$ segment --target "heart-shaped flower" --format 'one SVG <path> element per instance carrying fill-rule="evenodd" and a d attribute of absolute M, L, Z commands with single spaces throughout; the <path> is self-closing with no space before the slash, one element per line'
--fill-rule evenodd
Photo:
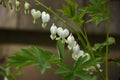
<path fill-rule="evenodd" d="M 84 51 L 82 50 L 80 50 L 76 53 L 72 53 L 72 58 L 76 61 L 81 57 L 83 57 L 84 53 Z"/>
<path fill-rule="evenodd" d="M 53 22 L 53 24 L 50 29 L 51 34 L 50 37 L 53 41 L 56 37 L 57 29 L 57 28 L 55 24 Z"/>
<path fill-rule="evenodd" d="M 60 38 L 66 38 L 69 34 L 69 30 L 68 29 L 64 29 L 61 27 L 60 26 L 57 30 L 57 34 L 58 34 Z"/>
<path fill-rule="evenodd" d="M 41 19 L 42 17 L 42 22 L 45 23 L 47 23 L 50 19 L 50 15 L 44 11 L 42 13 Z"/>
<path fill-rule="evenodd" d="M 41 15 L 41 12 L 38 10 L 32 9 L 31 11 L 31 15 L 32 15 L 34 19 L 33 22 L 35 24 L 37 19 L 39 19 Z"/>
<path fill-rule="evenodd" d="M 68 48 L 69 50 L 73 49 L 73 48 L 76 44 L 76 42 L 72 34 L 70 34 L 67 39 L 66 43 L 68 43 Z"/>

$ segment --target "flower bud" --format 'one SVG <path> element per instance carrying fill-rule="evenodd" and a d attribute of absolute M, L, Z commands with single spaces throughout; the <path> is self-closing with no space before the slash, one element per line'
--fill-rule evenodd
<path fill-rule="evenodd" d="M 19 11 L 20 9 L 20 2 L 17 0 L 16 3 L 16 11 Z"/>
<path fill-rule="evenodd" d="M 25 11 L 24 10 L 25 14 L 29 14 L 29 10 L 30 4 L 27 2 L 26 1 L 24 5 Z"/>

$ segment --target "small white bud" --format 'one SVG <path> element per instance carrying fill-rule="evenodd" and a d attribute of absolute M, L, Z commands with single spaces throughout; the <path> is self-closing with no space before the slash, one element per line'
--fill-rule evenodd
<path fill-rule="evenodd" d="M 24 5 L 25 11 L 24 12 L 25 14 L 29 14 L 29 10 L 30 4 L 27 2 L 26 1 Z"/>
<path fill-rule="evenodd" d="M 16 6 L 16 11 L 19 11 L 20 9 L 20 2 L 18 0 L 15 2 Z"/>

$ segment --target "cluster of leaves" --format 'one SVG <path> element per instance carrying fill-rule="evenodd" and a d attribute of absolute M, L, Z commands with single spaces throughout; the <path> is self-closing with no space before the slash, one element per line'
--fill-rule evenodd
<path fill-rule="evenodd" d="M 14 67 L 21 68 L 25 66 L 31 65 L 35 65 L 40 67 L 40 70 L 42 74 L 44 73 L 46 69 L 51 69 L 51 64 L 54 64 L 58 66 L 56 70 L 55 68 L 55 73 L 58 74 L 62 74 L 64 76 L 64 80 L 73 80 L 77 77 L 81 78 L 83 80 L 96 80 L 95 76 L 94 78 L 90 76 L 88 71 L 84 71 L 83 68 L 87 68 L 89 66 L 94 66 L 99 63 L 101 59 L 99 58 L 88 60 L 87 61 L 87 57 L 80 57 L 74 64 L 73 68 L 72 68 L 66 64 L 65 64 L 63 60 L 64 60 L 64 49 L 65 43 L 64 45 L 60 39 L 57 43 L 57 48 L 59 57 L 54 56 L 51 52 L 44 50 L 41 49 L 35 46 L 31 46 L 31 47 L 24 49 L 20 49 L 22 50 L 18 52 L 13 55 L 8 57 L 8 66 L 10 67 Z"/>
<path fill-rule="evenodd" d="M 87 8 L 87 12 L 91 18 L 91 19 L 86 22 L 94 22 L 92 21 L 96 22 L 96 26 L 97 25 L 101 22 L 107 19 L 108 19 L 109 16 L 108 15 L 109 11 L 108 13 L 109 9 L 108 11 L 109 8 L 106 8 L 105 4 L 106 5 L 105 3 L 109 2 L 109 0 L 90 0 L 90 1 L 92 5 L 90 5 L 87 7 L 85 8 Z"/>
<path fill-rule="evenodd" d="M 54 54 L 53 56 L 51 52 L 44 50 L 41 49 L 35 46 L 32 46 L 26 49 L 20 49 L 22 50 L 13 55 L 9 57 L 8 58 L 8 62 L 9 64 L 8 65 L 12 67 L 16 67 L 19 68 L 30 65 L 38 65 L 40 68 L 41 73 L 44 73 L 47 68 L 51 68 L 51 65 L 50 65 L 53 61 L 54 63 L 55 58 Z"/>
<path fill-rule="evenodd" d="M 86 14 L 88 14 L 91 18 L 89 20 L 88 19 L 86 23 L 93 22 L 95 22 L 97 26 L 100 22 L 101 22 L 107 19 L 108 19 L 109 15 L 108 17 L 108 8 L 106 8 L 105 3 L 109 2 L 109 0 L 90 0 L 91 5 L 90 5 L 86 7 L 84 7 L 79 10 L 78 8 L 78 4 L 70 0 L 65 0 L 67 1 L 67 5 L 64 5 L 62 10 L 61 8 L 59 11 L 60 12 L 65 16 L 69 18 L 75 22 L 79 23 L 81 26 L 84 22 L 84 20 L 83 19 Z"/>
<path fill-rule="evenodd" d="M 74 21 L 76 23 L 82 25 L 83 21 L 84 22 L 83 18 L 85 14 L 85 12 L 84 11 L 80 13 L 78 9 L 78 4 L 77 3 L 70 0 L 66 0 L 67 4 L 68 5 L 63 5 L 63 8 L 58 10 L 60 13 L 63 13 L 61 14 L 67 17 Z"/>

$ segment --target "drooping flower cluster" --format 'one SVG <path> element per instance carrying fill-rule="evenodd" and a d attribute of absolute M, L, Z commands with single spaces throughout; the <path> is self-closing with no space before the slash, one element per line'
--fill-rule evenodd
<path fill-rule="evenodd" d="M 69 30 L 68 29 L 64 29 L 61 27 L 56 28 L 58 27 L 53 23 L 53 24 L 50 29 L 51 34 L 50 37 L 53 41 L 55 39 L 56 40 L 60 40 L 61 39 L 63 43 L 66 42 L 66 36 L 67 38 L 69 34 Z M 57 36 L 58 34 L 58 38 Z"/>
<path fill-rule="evenodd" d="M 85 59 L 86 63 L 89 59 L 90 61 L 91 56 L 90 58 L 90 54 L 86 53 L 82 50 L 81 50 L 79 45 L 75 40 L 74 35 L 73 37 L 72 33 L 70 33 L 68 29 L 64 29 L 61 27 L 57 27 L 53 22 L 53 24 L 50 29 L 51 34 L 50 37 L 52 40 L 60 40 L 61 39 L 63 43 L 66 43 L 69 50 L 72 50 L 72 58 L 76 61 L 81 57 L 86 57 L 86 61 Z M 90 72 L 90 74 L 93 74 L 93 72 L 97 71 L 95 67 L 96 66 L 90 66 L 86 68 L 83 69 L 86 71 Z M 100 71 L 101 71 L 103 70 L 99 68 L 101 68 L 100 64 L 95 65 L 97 66 Z"/>
<path fill-rule="evenodd" d="M 46 27 L 48 22 L 49 22 L 50 18 L 50 17 L 49 13 L 45 12 L 46 11 L 41 12 L 40 10 L 32 9 L 31 10 L 31 14 L 33 18 L 33 23 L 36 24 L 38 19 L 41 17 L 42 23 L 42 28 L 45 28 Z M 30 4 L 27 2 L 25 2 L 24 5 L 24 12 L 25 14 L 29 14 L 30 10 Z M 16 3 L 16 11 L 19 11 L 20 9 L 20 1 L 18 0 L 16 0 L 15 5 Z"/>
<path fill-rule="evenodd" d="M 77 61 L 79 57 L 82 57 L 87 56 L 89 61 L 90 58 L 90 55 L 89 54 L 84 52 L 84 51 L 80 49 L 79 45 L 75 40 L 74 36 L 73 36 L 71 32 L 71 35 L 68 29 L 63 29 L 62 27 L 58 27 L 54 24 L 53 24 L 50 29 L 51 34 L 50 37 L 53 41 L 54 39 L 57 40 L 61 39 L 63 43 L 67 43 L 68 47 L 68 49 L 73 51 L 72 56 L 73 59 Z"/>
<path fill-rule="evenodd" d="M 34 20 L 33 21 L 34 25 L 35 24 L 37 19 L 39 19 L 41 16 L 42 22 L 42 28 L 45 28 L 47 25 L 47 21 L 48 23 L 50 19 L 50 15 L 44 11 L 41 13 L 41 11 L 33 9 L 32 8 L 31 13 L 32 15 Z"/>

